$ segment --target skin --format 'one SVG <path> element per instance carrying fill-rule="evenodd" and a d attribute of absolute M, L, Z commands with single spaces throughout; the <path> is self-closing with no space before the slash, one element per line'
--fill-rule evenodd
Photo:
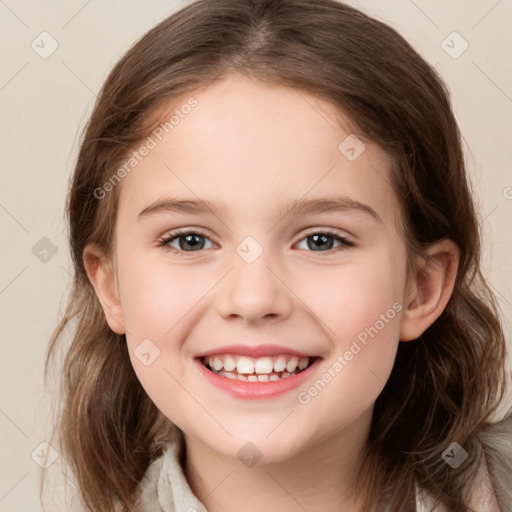
<path fill-rule="evenodd" d="M 231 75 L 193 94 L 199 104 L 122 182 L 112 262 L 92 243 L 83 253 L 87 270 L 112 330 L 126 336 L 134 370 L 155 405 L 184 432 L 187 449 L 186 475 L 192 489 L 211 512 L 237 511 L 241 502 L 247 512 L 274 510 L 359 511 L 362 503 L 353 494 L 354 475 L 368 437 L 374 403 L 390 375 L 399 341 L 415 340 L 442 312 L 452 291 L 458 262 L 458 249 L 449 239 L 427 249 L 433 262 L 417 259 L 418 274 L 406 279 L 406 247 L 397 229 L 400 205 L 389 183 L 389 156 L 368 140 L 359 158 L 350 162 L 337 147 L 351 132 L 332 105 L 302 92 Z M 248 400 L 233 397 L 209 384 L 200 373 L 193 357 L 204 350 L 239 343 L 257 345 L 268 342 L 323 357 L 306 384 L 272 399 Z M 395 303 L 402 308 L 307 405 L 298 402 L 297 395 L 325 373 L 365 328 L 373 325 Z M 380 219 L 358 210 L 294 215 L 281 212 L 288 200 L 328 198 L 344 196 L 372 207 Z M 171 196 L 225 203 L 226 209 L 217 215 L 160 211 L 138 218 L 143 209 Z M 173 250 L 159 245 L 159 241 L 179 227 L 202 231 L 203 250 L 178 252 L 180 239 L 172 241 Z M 310 248 L 307 235 L 319 234 L 332 229 L 355 245 L 347 246 L 328 238 L 332 248 Z M 147 367 L 136 358 L 133 351 L 146 338 L 159 348 L 161 354 Z M 240 257 L 236 247 L 250 235 L 264 251 L 250 264 Z M 237 458 L 237 452 L 249 441 L 263 454 L 255 466 L 246 467 Z"/>

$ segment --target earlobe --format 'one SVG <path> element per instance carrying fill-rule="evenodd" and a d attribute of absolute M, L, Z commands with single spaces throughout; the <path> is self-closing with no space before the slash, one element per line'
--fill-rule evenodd
<path fill-rule="evenodd" d="M 401 320 L 400 341 L 409 341 L 419 338 L 423 332 L 431 326 L 444 310 L 452 294 L 459 264 L 460 252 L 457 245 L 452 240 L 444 240 L 431 246 L 427 251 L 428 257 L 419 267 L 415 275 L 408 283 L 404 312 Z"/>
<path fill-rule="evenodd" d="M 110 259 L 106 257 L 103 251 L 96 244 L 90 244 L 85 247 L 83 254 L 83 261 L 89 280 L 93 287 L 104 312 L 107 322 L 112 330 L 118 334 L 123 334 L 126 332 L 123 313 L 116 284 L 114 267 Z"/>

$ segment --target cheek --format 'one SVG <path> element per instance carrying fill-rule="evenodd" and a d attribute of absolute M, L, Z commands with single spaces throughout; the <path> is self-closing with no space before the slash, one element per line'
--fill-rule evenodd
<path fill-rule="evenodd" d="M 148 258 L 139 258 L 132 253 L 130 258 L 118 259 L 118 272 L 119 288 L 127 332 L 126 339 L 133 368 L 141 384 L 157 407 L 176 424 L 181 427 L 183 419 L 188 415 L 183 413 L 195 405 L 180 384 L 186 378 L 186 367 L 182 350 L 193 308 L 212 285 L 208 280 L 200 277 L 200 273 L 185 269 L 185 266 L 169 265 L 164 261 L 152 261 Z"/>
<path fill-rule="evenodd" d="M 315 285 L 301 291 L 308 297 L 308 305 L 320 319 L 332 344 L 320 378 L 312 388 L 302 390 L 303 394 L 298 401 L 305 404 L 314 401 L 317 407 L 328 409 L 333 401 L 344 405 L 345 411 L 333 412 L 332 419 L 335 424 L 338 415 L 343 415 L 352 408 L 360 412 L 371 405 L 382 390 L 392 370 L 398 346 L 405 274 L 405 252 L 399 249 L 390 248 L 379 252 L 374 256 L 360 259 L 353 264 L 339 267 L 324 275 L 316 273 Z"/>
<path fill-rule="evenodd" d="M 140 261 L 132 260 L 119 263 L 119 286 L 123 312 L 129 336 L 133 338 L 148 337 L 158 339 L 164 339 L 175 334 L 174 330 L 179 323 L 208 291 L 211 286 L 201 273 L 193 270 L 191 266 L 168 265 L 160 259 L 160 261 Z"/>
<path fill-rule="evenodd" d="M 375 325 L 379 331 L 399 333 L 399 312 L 402 308 L 403 292 L 405 281 L 405 253 L 390 249 L 355 258 L 346 265 L 327 267 L 320 269 L 315 269 L 308 278 L 302 275 L 299 295 L 307 298 L 306 303 L 321 321 L 329 337 L 335 341 L 337 350 L 342 350 L 350 340 L 355 339 L 362 332 L 361 338 L 364 338 L 365 329 Z"/>

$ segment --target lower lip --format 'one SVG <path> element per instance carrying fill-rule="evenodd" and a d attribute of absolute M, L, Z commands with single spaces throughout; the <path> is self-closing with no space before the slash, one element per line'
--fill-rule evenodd
<path fill-rule="evenodd" d="M 317 358 L 309 367 L 297 374 L 286 378 L 275 381 L 257 382 L 249 382 L 236 380 L 221 376 L 207 369 L 201 361 L 196 359 L 200 371 L 211 384 L 237 398 L 250 399 L 266 399 L 276 397 L 297 388 L 307 380 L 314 370 L 321 359 Z"/>

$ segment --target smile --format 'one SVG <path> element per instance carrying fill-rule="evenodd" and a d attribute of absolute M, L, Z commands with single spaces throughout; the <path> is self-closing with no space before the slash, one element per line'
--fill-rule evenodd
<path fill-rule="evenodd" d="M 270 356 L 255 358 L 240 355 L 222 354 L 206 357 L 205 356 L 202 360 L 204 366 L 218 375 L 229 379 L 250 382 L 260 382 L 277 381 L 281 379 L 285 379 L 295 375 L 306 369 L 310 364 L 313 358 L 307 357 L 299 357 L 292 355 L 288 355 Z"/>
<path fill-rule="evenodd" d="M 217 349 L 197 355 L 195 361 L 200 373 L 206 381 L 214 387 L 238 399 L 272 399 L 284 394 L 304 385 L 305 381 L 314 375 L 316 369 L 322 361 L 322 357 L 310 355 L 274 345 L 261 345 L 256 347 L 237 345 Z"/>

